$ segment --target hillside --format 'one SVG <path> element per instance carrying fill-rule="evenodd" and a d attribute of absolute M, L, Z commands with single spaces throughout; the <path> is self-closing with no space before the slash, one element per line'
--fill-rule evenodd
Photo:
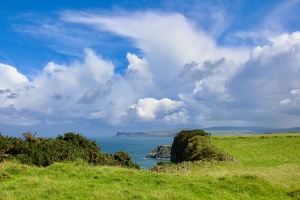
<path fill-rule="evenodd" d="M 159 173 L 146 170 L 125 169 L 118 167 L 99 166 L 91 167 L 80 160 L 64 163 L 56 163 L 48 167 L 36 167 L 25 165 L 10 161 L 0 163 L 0 199 L 116 199 L 244 199 L 283 199 L 300 199 L 300 133 L 292 134 L 273 134 L 238 136 L 215 136 L 211 138 L 212 142 L 222 149 L 234 155 L 236 162 L 226 163 L 227 162 L 216 163 L 213 167 L 207 164 L 200 166 L 191 164 L 189 168 L 171 168 Z"/>

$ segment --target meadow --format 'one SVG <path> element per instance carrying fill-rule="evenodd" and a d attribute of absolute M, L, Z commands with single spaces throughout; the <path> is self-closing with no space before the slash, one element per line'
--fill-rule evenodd
<path fill-rule="evenodd" d="M 215 162 L 214 166 L 189 164 L 189 167 L 175 167 L 167 168 L 159 173 L 147 170 L 139 170 L 105 166 L 91 166 L 81 160 L 76 160 L 75 162 L 55 163 L 48 167 L 39 167 L 24 165 L 14 161 L 5 161 L 0 164 L 0 199 L 300 199 L 300 133 L 292 133 L 288 134 L 275 134 L 228 136 L 213 136 L 211 140 L 216 146 L 234 156 L 236 162 Z"/>

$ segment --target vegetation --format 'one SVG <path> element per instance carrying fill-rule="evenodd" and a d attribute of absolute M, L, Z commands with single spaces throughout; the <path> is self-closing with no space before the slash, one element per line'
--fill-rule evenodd
<path fill-rule="evenodd" d="M 92 165 L 113 165 L 122 166 L 140 169 L 139 165 L 132 161 L 131 157 L 128 153 L 121 151 L 114 154 L 101 154 L 101 150 L 97 143 L 84 137 L 80 134 L 76 134 L 71 132 L 65 133 L 63 136 L 61 135 L 54 139 L 50 138 L 38 138 L 29 132 L 23 134 L 24 139 L 12 137 L 5 137 L 0 134 L 0 162 L 9 157 L 13 157 L 22 163 L 25 164 L 41 166 L 45 167 L 57 162 L 73 161 L 80 159 Z"/>
<path fill-rule="evenodd" d="M 217 147 L 212 144 L 211 144 L 210 140 L 211 134 L 206 132 L 202 130 L 182 130 L 174 139 L 174 141 L 172 145 L 171 152 L 171 162 L 176 163 L 182 162 L 185 161 L 193 161 L 206 159 L 207 160 L 211 160 L 215 158 L 221 161 L 226 159 L 226 157 Z"/>
<path fill-rule="evenodd" d="M 0 199 L 244 199 L 283 199 L 300 199 L 300 134 L 275 134 L 242 136 L 221 136 L 209 137 L 212 143 L 235 156 L 235 162 L 221 162 L 214 165 L 191 165 L 185 169 L 181 167 L 169 171 L 167 167 L 175 166 L 173 163 L 165 163 L 166 170 L 159 173 L 146 170 L 127 169 L 119 167 L 99 166 L 91 165 L 81 159 L 70 162 L 55 162 L 47 167 L 38 167 L 22 164 L 18 161 L 9 160 L 0 163 Z"/>

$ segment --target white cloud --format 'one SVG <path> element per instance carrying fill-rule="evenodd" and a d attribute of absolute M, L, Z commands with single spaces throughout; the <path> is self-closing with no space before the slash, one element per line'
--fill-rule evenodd
<path fill-rule="evenodd" d="M 25 76 L 18 72 L 16 68 L 11 66 L 0 63 L 0 72 L 1 70 L 0 77 L 0 89 L 4 90 L 7 89 L 11 88 L 11 86 L 21 83 L 25 83 L 29 81 L 28 80 Z"/>
<path fill-rule="evenodd" d="M 126 109 L 136 101 L 140 97 L 147 93 L 146 87 L 151 91 L 152 85 L 152 75 L 147 71 L 148 64 L 146 59 L 139 59 L 136 55 L 128 53 L 127 56 L 129 63 L 127 71 L 124 77 L 114 72 L 114 65 L 109 61 L 105 61 L 91 50 L 86 50 L 85 60 L 82 62 L 77 61 L 67 65 L 62 65 L 50 62 L 45 66 L 42 72 L 32 81 L 28 81 L 24 83 L 9 84 L 5 90 L 0 90 L 0 96 L 3 110 L 6 106 L 13 105 L 14 113 L 18 113 L 23 109 L 30 109 L 30 114 L 33 118 L 39 118 L 39 123 L 44 123 L 48 125 L 59 123 L 63 119 L 67 120 L 68 118 L 81 119 L 96 119 L 104 121 L 110 124 L 115 124 L 119 121 L 119 117 L 126 113 Z M 9 121 L 14 119 L 12 115 L 5 115 Z M 33 123 L 28 121 L 29 125 Z"/>
<path fill-rule="evenodd" d="M 192 81 L 195 85 L 193 91 L 189 94 L 179 94 L 181 99 L 192 98 L 198 101 L 208 101 L 212 102 L 219 101 L 228 101 L 231 99 L 227 93 L 226 83 L 238 72 L 239 66 L 231 63 L 226 62 L 225 58 L 222 58 L 213 62 L 207 60 L 201 64 L 199 63 L 193 62 L 184 66 L 176 80 L 179 81 L 184 81 L 188 82 Z"/>
<path fill-rule="evenodd" d="M 89 89 L 84 92 L 84 93 L 77 102 L 77 103 L 84 104 L 88 104 L 93 103 L 98 100 L 105 98 L 111 91 L 112 84 L 111 81 L 107 81 L 107 83 L 105 84 L 100 85 L 95 89 Z"/>
<path fill-rule="evenodd" d="M 62 19 L 67 22 L 80 23 L 90 26 L 95 27 L 99 30 L 108 30 L 116 34 L 133 39 L 134 44 L 137 48 L 141 49 L 149 63 L 149 71 L 156 75 L 156 79 L 166 82 L 176 77 L 179 71 L 184 64 L 190 61 L 202 62 L 206 60 L 215 60 L 224 57 L 237 62 L 241 62 L 247 58 L 248 50 L 240 48 L 238 52 L 231 48 L 227 48 L 217 47 L 213 38 L 200 29 L 196 28 L 194 24 L 190 23 L 183 15 L 176 13 L 163 14 L 151 12 L 141 13 L 129 13 L 123 16 L 106 16 L 94 14 L 66 12 L 67 13 L 62 13 Z"/>
<path fill-rule="evenodd" d="M 111 79 L 114 77 L 114 65 L 109 61 L 104 61 L 101 57 L 96 55 L 92 50 L 86 49 L 85 61 L 81 62 L 75 62 L 68 66 L 66 65 L 59 65 L 53 62 L 49 62 L 44 68 L 42 73 L 37 76 L 33 81 L 29 82 L 26 77 L 16 71 L 16 69 L 10 66 L 2 65 L 0 67 L 4 69 L 3 71 L 6 76 L 6 87 L 9 89 L 0 90 L 0 98 L 2 102 L 2 109 L 12 104 L 16 112 L 18 112 L 23 109 L 30 109 L 36 117 L 40 117 L 44 115 L 58 119 L 60 117 L 64 117 L 66 111 L 77 113 L 78 111 L 85 110 L 81 117 L 88 118 L 104 118 L 98 114 L 104 112 L 107 108 L 108 101 L 101 102 L 104 98 L 110 94 L 112 85 Z M 83 107 L 84 104 L 94 104 L 91 106 Z M 10 121 L 14 121 L 12 117 Z M 44 123 L 47 123 L 46 118 Z"/>
<path fill-rule="evenodd" d="M 162 121 L 169 122 L 173 121 L 172 122 L 176 121 L 179 123 L 183 121 L 186 122 L 188 118 L 186 110 L 182 108 L 186 106 L 185 105 L 184 103 L 180 101 L 174 101 L 170 99 L 166 98 L 161 99 L 159 100 L 152 98 L 146 98 L 144 99 L 139 99 L 137 103 L 132 105 L 127 109 L 127 113 L 125 117 L 130 119 L 136 122 L 154 122 L 164 120 Z"/>
<path fill-rule="evenodd" d="M 0 64 L 0 91 L 1 109 L 7 109 L 6 118 L 7 122 L 20 113 L 23 108 L 28 110 L 21 115 L 25 121 L 32 122 L 37 119 L 39 123 L 54 124 L 58 121 L 67 121 L 69 118 L 104 122 L 115 125 L 124 124 L 129 125 L 138 123 L 147 124 L 180 124 L 213 125 L 219 122 L 223 125 L 231 122 L 236 124 L 266 122 L 270 119 L 274 120 L 274 116 L 282 117 L 288 115 L 294 115 L 294 121 L 299 120 L 300 111 L 294 107 L 299 107 L 300 64 L 300 32 L 282 34 L 276 37 L 269 35 L 267 30 L 262 38 L 268 39 L 267 44 L 255 47 L 251 52 L 246 48 L 219 46 L 214 38 L 179 13 L 162 13 L 150 12 L 138 12 L 115 15 L 99 14 L 83 12 L 64 12 L 60 14 L 62 19 L 57 30 L 54 25 L 50 26 L 42 25 L 55 32 L 64 29 L 63 38 L 68 36 L 68 29 L 63 28 L 70 26 L 87 28 L 95 34 L 110 33 L 130 42 L 135 48 L 129 47 L 127 52 L 137 49 L 135 53 L 127 53 L 126 58 L 129 65 L 119 74 L 112 61 L 103 58 L 90 49 L 86 49 L 84 60 L 66 64 L 59 64 L 55 62 L 49 62 L 40 73 L 31 81 L 11 66 Z M 9 114 L 13 109 L 8 109 L 11 104 L 14 108 L 14 114 Z M 217 17 L 217 21 L 224 20 L 223 15 Z M 253 33 L 245 32 L 244 37 Z M 48 32 L 47 37 L 52 37 Z M 54 36 L 59 38 L 59 33 Z"/>
<path fill-rule="evenodd" d="M 153 82 L 152 81 L 152 75 L 148 68 L 148 62 L 145 58 L 141 59 L 136 56 L 135 54 L 127 53 L 126 58 L 128 59 L 129 63 L 126 73 L 127 78 L 128 76 L 128 81 L 133 81 L 134 85 L 138 85 L 139 87 L 144 86 L 152 86 Z"/>
<path fill-rule="evenodd" d="M 291 91 L 290 90 L 291 97 L 288 99 L 281 100 L 279 104 L 280 106 L 281 111 L 284 113 L 292 115 L 300 116 L 300 89 L 295 89 Z"/>
<path fill-rule="evenodd" d="M 167 124 L 186 124 L 190 122 L 189 119 L 192 118 L 188 115 L 188 111 L 185 109 L 181 109 L 180 111 L 173 113 L 169 115 L 166 115 L 162 120 Z"/>
<path fill-rule="evenodd" d="M 230 95 L 234 99 L 231 106 L 239 107 L 249 111 L 254 110 L 260 110 L 260 112 L 255 115 L 250 114 L 245 116 L 252 117 L 256 116 L 258 120 L 263 116 L 264 123 L 270 123 L 271 118 L 275 124 L 280 125 L 280 118 L 287 118 L 282 111 L 282 106 L 287 107 L 288 105 L 292 106 L 292 95 L 295 101 L 297 99 L 294 93 L 299 88 L 300 82 L 300 32 L 295 32 L 291 34 L 283 34 L 270 39 L 273 44 L 260 47 L 257 47 L 253 50 L 249 59 L 245 64 L 242 70 L 229 82 L 228 87 L 230 91 Z M 300 120 L 294 117 L 291 121 Z"/>

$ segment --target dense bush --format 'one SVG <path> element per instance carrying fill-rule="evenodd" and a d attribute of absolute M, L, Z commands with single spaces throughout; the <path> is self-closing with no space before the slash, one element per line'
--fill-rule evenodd
<path fill-rule="evenodd" d="M 214 158 L 216 158 L 220 160 L 225 160 L 226 158 L 226 156 L 214 145 L 210 143 L 206 136 L 195 136 L 188 140 L 188 144 L 186 148 L 186 150 L 183 156 L 184 160 L 190 161 L 201 160 L 210 160 Z"/>
<path fill-rule="evenodd" d="M 132 168 L 140 168 L 140 166 L 133 162 L 129 154 L 125 152 L 118 152 L 114 155 L 108 154 L 101 154 L 101 150 L 96 141 L 89 140 L 80 134 L 76 134 L 71 132 L 66 133 L 63 135 L 58 135 L 58 137 L 54 139 L 50 138 L 38 138 L 29 132 L 23 134 L 24 139 L 5 136 L 0 135 L 0 162 L 9 156 L 14 157 L 25 164 L 31 164 L 39 166 L 50 166 L 53 162 L 74 161 L 79 159 L 94 165 L 113 165 L 124 166 Z"/>
<path fill-rule="evenodd" d="M 220 160 L 224 160 L 225 158 L 221 151 L 212 144 L 210 142 L 210 138 L 211 134 L 206 132 L 202 130 L 187 130 L 189 131 L 184 130 L 179 133 L 174 139 L 171 150 L 171 162 L 176 163 L 184 161 L 192 161 L 206 159 L 208 160 L 213 158 L 217 158 Z"/>
<path fill-rule="evenodd" d="M 122 166 L 127 166 L 132 168 L 136 168 L 139 169 L 140 167 L 140 166 L 136 164 L 136 163 L 132 161 L 131 157 L 128 152 L 119 151 L 114 154 L 114 159 Z"/>

